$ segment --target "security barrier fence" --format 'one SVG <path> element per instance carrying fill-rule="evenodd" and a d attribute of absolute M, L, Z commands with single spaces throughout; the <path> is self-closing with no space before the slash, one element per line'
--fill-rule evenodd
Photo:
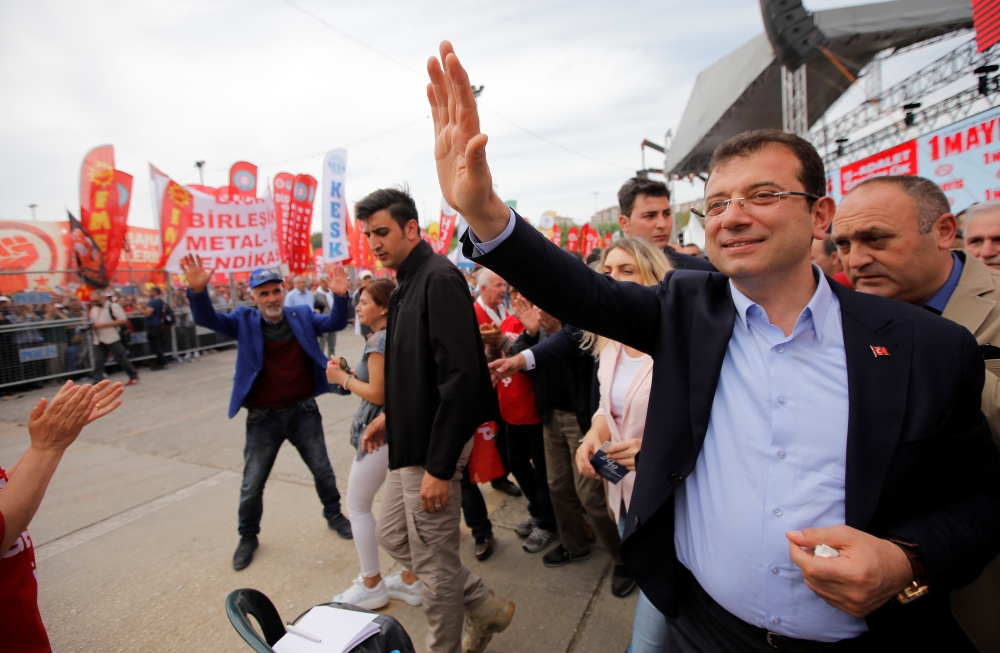
<path fill-rule="evenodd" d="M 0 296 L 10 301 L 0 301 L 0 388 L 54 379 L 87 377 L 94 372 L 94 350 L 93 337 L 86 316 L 86 305 L 73 311 L 68 291 L 29 290 L 19 291 L 15 288 L 38 288 L 42 283 L 31 283 L 30 275 L 51 273 L 19 273 L 16 282 L 10 273 L 0 272 Z M 176 325 L 163 331 L 164 354 L 169 360 L 182 359 L 205 350 L 234 346 L 236 342 L 232 338 L 193 324 L 182 288 L 162 292 L 161 298 L 172 307 Z M 129 359 L 134 363 L 155 358 L 146 337 L 145 319 L 140 312 L 127 312 L 130 341 L 128 347 Z M 243 293 L 231 282 L 212 287 L 213 303 L 219 312 L 228 313 L 243 302 L 230 303 L 229 296 L 243 297 Z M 120 303 L 131 305 L 143 286 L 136 284 L 113 287 Z M 170 289 L 170 276 L 160 270 L 149 274 L 157 274 L 165 287 Z M 105 366 L 109 373 L 118 365 L 110 354 Z"/>

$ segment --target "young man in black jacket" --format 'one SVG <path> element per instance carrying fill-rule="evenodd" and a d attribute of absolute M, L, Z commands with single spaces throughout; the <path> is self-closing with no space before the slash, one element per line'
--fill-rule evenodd
<path fill-rule="evenodd" d="M 423 583 L 423 604 L 428 620 L 427 650 L 431 653 L 481 653 L 494 635 L 508 627 L 514 612 L 514 604 L 496 595 L 461 563 L 459 554 L 461 489 L 459 484 L 469 457 L 476 428 L 499 413 L 467 284 L 458 269 L 421 239 L 416 208 L 412 198 L 402 189 L 377 190 L 356 205 L 356 215 L 362 222 L 373 253 L 385 266 L 396 271 L 398 286 L 391 294 L 387 330 L 387 354 L 385 364 L 385 413 L 368 428 L 373 433 L 383 432 L 389 448 L 389 473 L 383 491 L 378 537 L 380 545 L 406 569 L 411 570 Z M 463 615 L 468 615 L 463 636 Z"/>

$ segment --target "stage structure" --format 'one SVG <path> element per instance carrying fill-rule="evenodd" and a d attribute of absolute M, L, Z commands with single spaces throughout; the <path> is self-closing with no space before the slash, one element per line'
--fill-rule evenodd
<path fill-rule="evenodd" d="M 1000 45 L 976 46 L 971 0 L 899 0 L 809 13 L 800 0 L 760 0 L 765 31 L 700 73 L 676 133 L 668 133 L 664 170 L 671 179 L 693 175 L 704 178 L 712 152 L 719 143 L 748 129 L 776 128 L 801 135 L 815 144 L 831 170 L 928 133 L 948 123 L 992 107 L 999 95 L 993 60 L 1000 57 Z M 887 59 L 947 39 L 956 39 L 962 45 L 888 89 L 882 89 L 881 67 Z M 831 111 L 855 83 L 862 87 L 867 100 L 849 111 Z M 971 85 L 960 93 L 924 107 L 923 98 L 968 77 Z M 837 113 L 838 119 L 826 120 L 829 113 Z M 975 0 L 978 5 L 996 0 Z"/>

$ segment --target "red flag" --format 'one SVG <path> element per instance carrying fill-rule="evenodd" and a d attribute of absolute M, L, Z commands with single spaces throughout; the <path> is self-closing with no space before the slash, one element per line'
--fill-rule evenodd
<path fill-rule="evenodd" d="M 359 240 L 359 260 L 358 264 L 365 268 L 371 269 L 374 265 L 374 258 L 371 252 L 368 238 L 361 232 Z M 358 225 L 360 230 L 361 223 L 359 220 Z"/>
<path fill-rule="evenodd" d="M 613 237 L 611 232 L 609 232 L 605 234 L 604 243 L 605 241 L 605 247 L 607 247 L 611 245 L 613 241 Z"/>
<path fill-rule="evenodd" d="M 114 164 L 113 145 L 105 145 L 93 149 L 86 156 L 82 165 L 80 180 L 80 208 L 91 211 L 91 185 L 95 176 L 101 175 L 105 171 L 113 176 Z"/>
<path fill-rule="evenodd" d="M 111 215 L 111 227 L 108 244 L 105 252 L 105 268 L 108 276 L 112 277 L 118 265 L 120 255 L 125 242 L 127 227 L 127 221 L 130 204 L 133 176 L 115 169 L 114 174 L 114 184 L 116 191 L 116 200 L 117 204 Z"/>
<path fill-rule="evenodd" d="M 361 226 L 360 221 L 347 219 L 347 223 L 349 228 L 348 233 L 349 251 L 351 255 L 350 265 L 360 266 L 362 264 L 360 260 L 360 238 L 364 237 L 361 231 Z"/>
<path fill-rule="evenodd" d="M 562 231 L 560 225 L 554 225 L 552 231 L 550 241 L 559 246 L 561 246 L 561 241 Z"/>
<path fill-rule="evenodd" d="M 115 171 L 98 166 L 92 170 L 88 208 L 81 206 L 81 222 L 88 235 L 97 244 L 106 260 L 112 235 L 112 218 L 118 211 L 118 191 L 115 182 Z M 121 252 L 119 243 L 118 252 Z"/>
<path fill-rule="evenodd" d="M 308 267 L 311 249 L 310 244 L 310 232 L 312 221 L 313 204 L 317 187 L 317 180 L 309 175 L 296 175 L 293 182 L 291 197 L 287 247 L 289 268 L 292 273 L 299 274 L 305 272 Z"/>
<path fill-rule="evenodd" d="M 453 237 L 459 214 L 452 209 L 446 210 L 443 205 L 440 215 L 439 224 L 438 238 L 435 250 L 438 254 L 447 254 L 449 246 Z"/>
<path fill-rule="evenodd" d="M 69 219 L 71 256 L 75 257 L 79 273 L 86 285 L 96 289 L 102 289 L 108 287 L 108 276 L 104 267 L 104 257 L 99 247 L 80 221 L 67 211 Z"/>
<path fill-rule="evenodd" d="M 569 229 L 567 237 L 567 250 L 571 252 L 579 251 L 579 231 L 578 227 L 574 226 Z"/>
<path fill-rule="evenodd" d="M 291 192 L 294 181 L 294 175 L 282 171 L 275 176 L 273 197 L 275 206 L 276 227 L 281 259 L 284 262 L 288 263 L 288 226 L 290 215 Z"/>
<path fill-rule="evenodd" d="M 234 164 L 231 168 L 230 175 L 229 194 L 234 200 L 239 201 L 246 199 L 251 200 L 256 199 L 257 179 L 257 166 L 243 161 Z"/>
<path fill-rule="evenodd" d="M 584 225 L 585 233 L 583 240 L 583 252 L 585 257 L 589 257 L 597 247 L 599 247 L 601 243 L 601 238 L 598 232 L 588 225 Z"/>
<path fill-rule="evenodd" d="M 193 199 L 190 193 L 183 187 L 171 180 L 165 190 L 162 205 L 160 220 L 160 233 L 162 252 L 161 259 L 157 267 L 163 268 L 175 247 L 180 241 L 191 223 L 193 208 Z"/>

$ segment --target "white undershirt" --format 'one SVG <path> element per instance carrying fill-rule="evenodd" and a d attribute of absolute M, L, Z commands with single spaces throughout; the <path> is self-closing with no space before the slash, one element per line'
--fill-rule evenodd
<path fill-rule="evenodd" d="M 611 414 L 620 432 L 622 427 L 626 396 L 631 383 L 642 362 L 643 354 L 635 358 L 630 357 L 625 351 L 623 347 L 618 358 L 610 390 L 610 404 Z"/>
<path fill-rule="evenodd" d="M 498 306 L 496 311 L 486 305 L 481 296 L 476 300 L 480 307 L 485 311 L 487 315 L 498 328 L 504 322 L 507 316 L 507 312 L 505 307 L 502 302 Z"/>

